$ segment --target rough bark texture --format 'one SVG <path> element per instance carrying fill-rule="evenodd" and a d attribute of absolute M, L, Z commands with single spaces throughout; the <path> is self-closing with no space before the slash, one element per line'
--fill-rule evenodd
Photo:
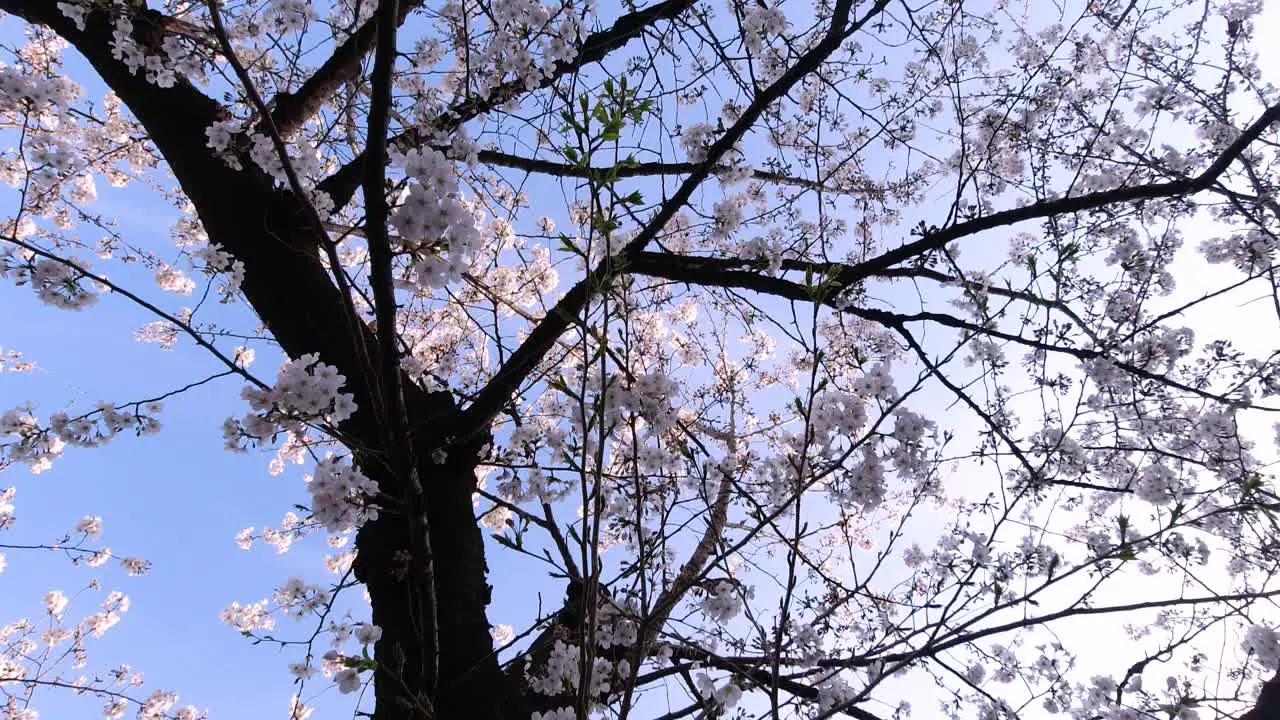
<path fill-rule="evenodd" d="M 416 456 L 423 459 L 418 473 L 430 495 L 428 518 L 431 530 L 439 620 L 439 693 L 435 703 L 435 718 L 506 719 L 506 683 L 496 662 L 485 609 L 490 600 L 482 535 L 473 515 L 472 494 L 476 452 L 483 443 L 481 437 L 462 447 L 452 447 L 445 465 L 431 464 L 432 441 L 441 437 L 452 415 L 443 414 L 444 423 L 419 434 Z M 408 573 L 409 526 L 404 517 L 386 513 L 362 528 L 357 539 L 358 556 L 354 567 L 357 578 L 366 584 L 373 601 L 373 620 L 385 633 L 374 650 L 381 663 L 375 685 L 379 720 L 419 719 L 428 716 L 400 701 L 407 689 L 425 686 L 420 667 L 399 660 L 432 650 L 421 646 L 422 630 L 411 597 Z M 381 484 L 396 482 L 383 471 L 370 475 Z M 365 467 L 382 467 L 370 461 Z"/>
<path fill-rule="evenodd" d="M 1265 683 L 1253 708 L 1243 716 L 1240 720 L 1280 720 L 1280 671 Z"/>

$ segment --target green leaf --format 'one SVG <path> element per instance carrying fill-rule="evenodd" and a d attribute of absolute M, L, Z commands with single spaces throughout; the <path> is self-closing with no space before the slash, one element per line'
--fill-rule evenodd
<path fill-rule="evenodd" d="M 1074 261 L 1078 255 L 1081 246 L 1074 242 L 1067 242 L 1062 248 L 1060 255 L 1060 261 L 1065 263 Z"/>
<path fill-rule="evenodd" d="M 491 537 L 496 542 L 503 546 L 513 550 L 521 551 L 523 546 L 519 543 L 508 538 L 504 535 L 494 533 Z"/>

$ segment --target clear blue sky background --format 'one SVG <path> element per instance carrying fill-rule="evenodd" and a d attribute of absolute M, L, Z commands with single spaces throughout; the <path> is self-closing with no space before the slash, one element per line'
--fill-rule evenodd
<path fill-rule="evenodd" d="M 266 474 L 267 455 L 240 456 L 220 450 L 220 420 L 245 411 L 237 395 L 241 380 L 226 378 L 165 402 L 162 433 L 148 438 L 121 437 L 103 448 L 67 451 L 50 472 L 34 476 L 15 466 L 3 480 L 17 485 L 18 525 L 4 541 L 45 542 L 86 514 L 102 515 L 105 525 L 104 542 L 119 552 L 142 555 L 156 564 L 150 577 L 127 578 L 112 563 L 99 569 L 75 569 L 48 553 L 9 552 L 9 567 L 0 579 L 0 619 L 39 612 L 42 593 L 55 587 L 69 593 L 94 576 L 130 595 L 134 603 L 123 624 L 96 644 L 91 667 L 102 668 L 106 660 L 126 662 L 145 672 L 148 686 L 180 689 L 188 700 L 210 706 L 223 716 L 253 717 L 287 701 L 285 660 L 272 650 L 249 648 L 246 641 L 217 620 L 219 611 L 231 600 L 252 601 L 267 594 L 274 583 L 296 573 L 318 581 L 322 551 L 309 542 L 280 557 L 265 547 L 244 553 L 231 539 L 244 526 L 276 525 L 287 508 L 304 498 L 300 472 L 295 466 L 276 478 Z M 204 353 L 183 341 L 171 352 L 133 341 L 132 331 L 153 319 L 124 299 L 109 296 L 85 313 L 63 313 L 40 304 L 28 290 L 4 288 L 3 346 L 22 350 L 41 367 L 30 375 L 0 375 L 0 406 L 34 402 L 39 418 L 62 407 L 87 408 L 98 400 L 124 401 L 154 396 L 217 372 Z M 101 189 L 104 209 L 119 218 L 122 234 L 162 238 L 172 211 L 145 189 L 117 191 Z M 258 355 L 268 378 L 278 360 L 263 348 Z M 127 285 L 133 289 L 155 286 L 143 277 Z M 40 705 L 67 694 L 44 691 Z M 109 275 L 122 279 L 128 274 L 113 265 Z M 176 298 L 165 298 L 160 305 L 176 309 Z M 243 311 L 238 328 L 253 327 Z M 75 603 L 67 616 L 90 609 Z M 77 717 L 56 712 L 48 717 Z"/>
<path fill-rule="evenodd" d="M 44 615 L 40 600 L 50 588 L 71 594 L 94 578 L 131 596 L 132 609 L 104 639 L 89 642 L 91 670 L 104 670 L 124 661 L 145 674 L 146 694 L 158 687 L 180 691 L 183 701 L 209 708 L 221 717 L 280 717 L 286 711 L 290 680 L 285 663 L 300 659 L 294 649 L 284 653 L 264 645 L 255 648 L 217 618 L 230 601 L 254 602 L 292 574 L 323 584 L 338 579 L 322 570 L 323 542 L 298 543 L 284 556 L 263 545 L 245 553 L 232 540 L 243 526 L 276 526 L 289 507 L 306 499 L 300 468 L 292 465 L 279 477 L 265 471 L 270 454 L 238 455 L 221 450 L 220 421 L 247 411 L 238 395 L 241 379 L 224 378 L 165 402 L 162 433 L 148 438 L 121 436 L 103 448 L 67 451 L 49 472 L 34 476 L 17 466 L 0 478 L 0 487 L 17 485 L 17 528 L 0 535 L 0 542 L 20 544 L 50 542 L 86 514 L 102 515 L 106 529 L 101 542 L 118 553 L 140 555 L 155 563 L 151 576 L 127 578 L 113 562 L 99 569 L 77 568 L 49 552 L 8 551 L 8 568 L 0 577 L 0 622 Z M 0 291 L 0 346 L 21 351 L 41 366 L 30 374 L 0 374 L 0 408 L 31 402 L 42 420 L 55 410 L 84 411 L 100 400 L 123 402 L 152 397 L 218 372 L 218 364 L 185 339 L 170 352 L 134 341 L 133 331 L 156 318 L 122 297 L 103 296 L 97 305 L 81 313 L 62 312 L 41 304 L 28 289 L 6 284 Z M 167 235 L 177 213 L 160 197 L 143 187 L 113 189 L 100 180 L 98 210 L 117 221 L 121 236 L 172 261 L 178 256 Z M 161 292 L 144 268 L 96 261 L 93 267 L 171 312 L 198 299 Z M 74 698 L 65 691 L 41 690 L 34 705 L 47 718 L 98 717 L 98 701 Z M 199 316 L 244 333 L 257 325 L 244 306 L 220 306 L 210 301 Z M 68 68 L 90 97 L 101 97 L 102 87 L 73 52 L 67 54 Z M 281 359 L 268 343 L 258 343 L 254 370 L 270 380 Z M 67 613 L 68 621 L 96 610 L 105 592 L 95 592 L 74 601 Z M 283 638 L 298 639 L 311 628 L 284 620 L 276 629 Z M 20 31 L 17 20 L 9 19 L 0 28 L 7 40 Z M 4 197 L 6 213 L 17 207 L 11 190 Z M 310 692 L 330 686 L 327 681 L 312 681 Z M 221 342 L 228 352 L 236 343 Z"/>

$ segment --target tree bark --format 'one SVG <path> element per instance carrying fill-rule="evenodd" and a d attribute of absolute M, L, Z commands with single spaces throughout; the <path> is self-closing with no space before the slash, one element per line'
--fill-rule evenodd
<path fill-rule="evenodd" d="M 432 451 L 443 445 L 444 431 L 457 416 L 446 413 L 433 429 L 417 435 L 415 456 L 420 458 L 419 476 L 430 497 L 428 515 L 435 578 L 411 578 L 409 524 L 404 516 L 385 512 L 358 531 L 355 576 L 368 587 L 373 607 L 373 622 L 382 628 L 383 636 L 374 649 L 379 663 L 375 678 L 376 718 L 382 720 L 448 719 L 505 720 L 512 689 L 499 669 L 485 611 L 491 597 L 482 533 L 475 520 L 472 496 L 477 452 L 488 438 L 478 438 L 450 447 L 445 464 L 433 464 Z M 437 591 L 438 647 L 431 647 L 412 599 L 414 583 L 434 582 Z M 426 653 L 438 653 L 438 694 L 432 704 L 415 700 L 426 685 L 419 659 Z M 389 477 L 384 464 L 376 461 L 361 463 L 381 485 L 399 486 L 397 479 Z"/>
<path fill-rule="evenodd" d="M 1255 704 L 1240 720 L 1280 720 L 1280 672 L 1277 672 L 1272 678 L 1263 685 Z"/>

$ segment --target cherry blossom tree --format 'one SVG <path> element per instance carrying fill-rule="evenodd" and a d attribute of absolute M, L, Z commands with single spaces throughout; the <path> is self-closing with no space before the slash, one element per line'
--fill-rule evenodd
<path fill-rule="evenodd" d="M 1262 0 L 912 2 L 908 0 L 577 2 L 570 0 L 0 0 L 11 35 L 0 68 L 5 180 L 13 190 L 0 233 L 4 293 L 33 292 L 57 314 L 131 303 L 152 314 L 138 340 L 206 352 L 222 369 L 153 397 L 62 412 L 0 407 L 0 468 L 41 472 L 65 454 L 161 432 L 164 404 L 208 383 L 241 394 L 243 413 L 220 421 L 225 451 L 263 455 L 263 472 L 298 478 L 299 507 L 278 526 L 241 532 L 239 544 L 329 543 L 328 581 L 294 576 L 275 588 L 229 588 L 223 623 L 292 657 L 291 719 L 311 717 L 313 695 L 326 687 L 357 695 L 349 709 L 379 720 L 641 718 L 1280 718 L 1276 452 L 1280 395 L 1280 93 L 1259 66 Z M 89 612 L 57 590 L 43 596 L 49 623 L 19 620 L 0 629 L 0 715 L 33 720 L 47 692 L 95 697 L 105 717 L 202 718 L 204 712 L 122 670 L 93 668 L 92 645 L 129 607 L 120 590 Z M 3 548 L 143 574 L 150 563 L 98 545 L 104 520 L 90 515 L 64 537 L 16 539 L 17 489 L 0 493 Z M 147 186 L 182 213 L 169 238 L 123 234 L 94 204 L 99 183 Z M 495 618 L 489 604 L 535 579 L 558 589 L 562 604 Z M 493 554 L 522 559 L 527 577 L 489 575 Z M 261 327 L 224 326 L 221 305 L 247 307 Z M 112 280 L 124 266 L 146 268 L 154 288 Z M 0 351 L 0 372 L 31 370 L 18 348 Z"/>

